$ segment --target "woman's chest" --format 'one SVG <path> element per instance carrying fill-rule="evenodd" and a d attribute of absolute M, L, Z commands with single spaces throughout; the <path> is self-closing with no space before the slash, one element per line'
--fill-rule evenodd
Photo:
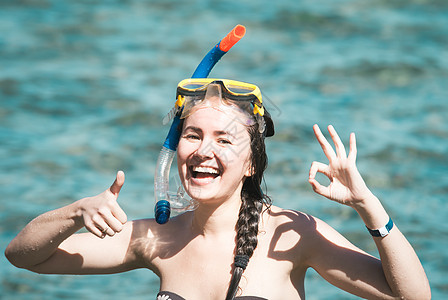
<path fill-rule="evenodd" d="M 200 289 L 204 291 L 210 291 L 219 295 L 225 294 L 232 276 L 235 246 L 230 243 L 221 244 L 217 243 L 208 245 L 194 245 L 188 246 L 178 253 L 170 257 L 156 259 L 155 263 L 159 272 L 162 290 L 168 290 L 181 292 L 185 295 L 195 290 Z M 255 295 L 265 295 L 279 289 L 294 291 L 292 281 L 290 276 L 294 266 L 290 260 L 280 260 L 270 256 L 269 245 L 264 243 L 262 239 L 253 254 L 246 269 L 243 274 L 239 285 L 244 294 Z M 213 295 L 206 295 L 210 299 L 214 298 Z"/>

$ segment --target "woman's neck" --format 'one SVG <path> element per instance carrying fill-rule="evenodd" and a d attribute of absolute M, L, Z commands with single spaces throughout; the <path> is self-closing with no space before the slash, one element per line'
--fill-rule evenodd
<path fill-rule="evenodd" d="M 196 234 L 202 235 L 204 236 L 209 235 L 234 234 L 235 232 L 235 226 L 238 219 L 241 202 L 241 196 L 235 196 L 218 203 L 201 203 L 197 209 L 193 212 L 191 230 Z"/>

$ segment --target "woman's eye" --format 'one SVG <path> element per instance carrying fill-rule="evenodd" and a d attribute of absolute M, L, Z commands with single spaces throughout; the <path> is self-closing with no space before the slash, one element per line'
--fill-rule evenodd
<path fill-rule="evenodd" d="M 188 135 L 184 135 L 184 138 L 191 140 L 199 140 L 199 137 L 197 135 L 191 134 L 186 134 Z"/>
<path fill-rule="evenodd" d="M 230 140 L 226 139 L 219 139 L 218 142 L 220 144 L 232 144 Z"/>

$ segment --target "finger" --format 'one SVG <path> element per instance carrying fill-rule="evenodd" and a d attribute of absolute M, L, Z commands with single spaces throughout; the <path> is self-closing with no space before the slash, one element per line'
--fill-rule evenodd
<path fill-rule="evenodd" d="M 103 231 L 93 224 L 93 222 L 88 223 L 90 224 L 85 224 L 86 229 L 90 232 L 96 236 L 100 238 L 104 238 L 104 236 L 101 231 Z"/>
<path fill-rule="evenodd" d="M 110 229 L 110 231 L 106 231 L 109 235 L 113 233 L 114 234 L 121 231 L 123 228 L 123 223 L 113 216 L 112 212 L 110 210 L 107 210 L 99 212 L 101 216 L 107 225 Z"/>
<path fill-rule="evenodd" d="M 325 175 L 329 178 L 331 179 L 330 170 L 329 166 L 325 164 L 318 162 L 314 161 L 316 162 L 313 162 L 310 168 L 309 175 L 309 179 L 315 179 L 317 172 L 319 172 Z"/>
<path fill-rule="evenodd" d="M 103 238 L 107 235 L 111 237 L 115 235 L 117 233 L 114 231 L 109 227 L 105 227 L 101 232 L 102 232 L 101 238 Z"/>
<path fill-rule="evenodd" d="M 317 180 L 313 178 L 314 179 L 309 179 L 309 183 L 310 183 L 314 191 L 318 194 L 326 197 L 329 198 L 330 192 L 329 187 L 324 186 L 320 184 Z"/>
<path fill-rule="evenodd" d="M 321 173 L 325 175 L 331 180 L 330 170 L 329 166 L 319 162 L 313 162 L 310 168 L 309 177 L 309 182 L 315 192 L 326 197 L 329 197 L 330 192 L 328 187 L 326 187 L 320 184 L 315 178 L 317 172 Z"/>
<path fill-rule="evenodd" d="M 356 139 L 355 133 L 352 132 L 350 135 L 350 149 L 348 157 L 350 159 L 354 159 L 352 160 L 356 161 L 357 152 Z"/>
<path fill-rule="evenodd" d="M 329 160 L 331 161 L 336 158 L 336 154 L 331 146 L 328 142 L 327 140 L 322 133 L 318 125 L 316 123 L 313 127 L 314 132 L 317 139 L 320 144 L 322 149 L 323 149 L 324 153 Z"/>
<path fill-rule="evenodd" d="M 127 221 L 127 216 L 126 214 L 121 207 L 117 204 L 113 206 L 111 210 L 112 214 L 121 224 L 125 224 Z"/>
<path fill-rule="evenodd" d="M 111 184 L 110 190 L 113 194 L 118 195 L 123 185 L 125 180 L 125 176 L 123 170 L 122 172 L 121 170 L 117 172 L 116 178 L 112 185 Z"/>
<path fill-rule="evenodd" d="M 345 148 L 339 136 L 336 131 L 332 125 L 328 125 L 328 130 L 333 141 L 335 145 L 336 152 L 338 156 L 338 157 L 343 158 L 341 157 L 345 158 L 347 157 L 346 153 Z"/>
<path fill-rule="evenodd" d="M 99 215 L 94 215 L 96 216 L 93 216 L 92 220 L 95 225 L 100 231 L 101 232 L 100 237 L 103 238 L 106 234 L 110 236 L 111 236 L 115 235 L 115 231 L 108 226 L 110 225 L 108 225 L 103 217 Z"/>

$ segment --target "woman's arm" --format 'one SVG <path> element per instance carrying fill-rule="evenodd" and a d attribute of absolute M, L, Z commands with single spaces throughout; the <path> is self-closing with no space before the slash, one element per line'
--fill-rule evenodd
<path fill-rule="evenodd" d="M 312 260 L 312 266 L 328 280 L 345 289 L 358 294 L 370 291 L 368 295 L 379 297 L 391 296 L 406 299 L 429 299 L 431 295 L 428 281 L 422 266 L 412 247 L 395 225 L 386 237 L 373 237 L 381 258 L 380 262 L 359 250 L 322 222 L 318 231 L 322 238 L 315 239 L 320 251 Z M 389 220 L 389 216 L 378 199 L 371 192 L 367 187 L 356 167 L 356 144 L 354 132 L 350 137 L 350 153 L 346 155 L 345 148 L 333 127 L 329 125 L 328 129 L 335 145 L 336 153 L 323 135 L 316 124 L 313 128 L 316 136 L 325 154 L 329 160 L 329 165 L 313 161 L 310 171 L 309 181 L 315 192 L 337 202 L 347 205 L 355 209 L 361 217 L 368 228 L 377 229 L 386 225 Z M 325 187 L 320 184 L 315 178 L 317 172 L 324 173 L 330 180 L 330 185 Z M 351 278 L 346 275 L 350 273 L 352 277 L 359 275 L 359 279 Z M 335 264 L 341 271 L 335 272 Z"/>
<path fill-rule="evenodd" d="M 64 207 L 42 214 L 30 222 L 11 242 L 6 249 L 5 254 L 9 261 L 17 267 L 24 268 L 41 273 L 67 273 L 71 274 L 90 273 L 105 273 L 116 272 L 131 266 L 124 266 L 130 259 L 128 248 L 132 232 L 132 223 L 126 224 L 127 218 L 123 210 L 119 207 L 117 200 L 120 190 L 124 183 L 124 173 L 120 171 L 111 187 L 99 195 L 82 199 Z M 91 233 L 73 234 L 84 226 Z M 105 238 L 106 235 L 114 238 Z"/>

